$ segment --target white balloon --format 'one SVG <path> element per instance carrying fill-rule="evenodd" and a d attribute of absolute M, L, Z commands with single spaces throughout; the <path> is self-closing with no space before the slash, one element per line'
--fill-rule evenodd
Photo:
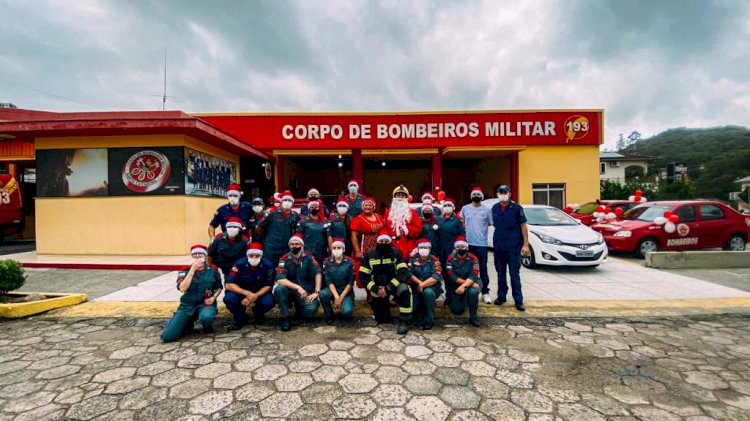
<path fill-rule="evenodd" d="M 633 202 L 637 201 L 635 200 L 635 196 L 631 195 L 632 196 L 629 196 L 628 200 L 632 202 Z"/>
<path fill-rule="evenodd" d="M 667 222 L 664 227 L 665 232 L 670 233 L 671 233 L 675 232 L 676 228 L 675 224 L 671 222 Z"/>
<path fill-rule="evenodd" d="M 617 217 L 615 213 L 613 212 L 611 212 L 606 215 L 606 219 L 616 219 Z"/>
<path fill-rule="evenodd" d="M 646 197 L 642 197 L 644 196 L 641 197 L 639 202 L 647 202 L 647 201 Z"/>
<path fill-rule="evenodd" d="M 663 225 L 667 222 L 667 218 L 660 216 L 661 217 L 656 217 L 653 222 L 659 225 Z"/>

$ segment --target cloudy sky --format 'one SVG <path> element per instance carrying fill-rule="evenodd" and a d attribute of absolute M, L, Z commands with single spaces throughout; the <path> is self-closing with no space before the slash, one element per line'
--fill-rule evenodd
<path fill-rule="evenodd" d="M 60 111 L 103 110 L 153 110 L 161 108 L 164 47 L 168 57 L 168 108 L 191 112 L 366 111 L 571 108 L 605 108 L 607 146 L 614 146 L 619 134 L 638 130 L 646 137 L 672 127 L 701 127 L 731 124 L 750 126 L 750 2 L 687 0 L 493 1 L 166 1 L 0 0 L 0 101 L 10 101 L 23 108 Z"/>

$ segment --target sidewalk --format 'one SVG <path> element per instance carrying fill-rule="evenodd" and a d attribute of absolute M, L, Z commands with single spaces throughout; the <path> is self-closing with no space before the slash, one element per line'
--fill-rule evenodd
<path fill-rule="evenodd" d="M 128 256 L 96 255 L 40 255 L 35 251 L 24 252 L 4 255 L 2 259 L 9 259 L 19 261 L 24 267 L 31 268 L 85 269 L 139 270 L 171 271 L 180 269 L 187 265 L 189 255 L 175 256 Z"/>

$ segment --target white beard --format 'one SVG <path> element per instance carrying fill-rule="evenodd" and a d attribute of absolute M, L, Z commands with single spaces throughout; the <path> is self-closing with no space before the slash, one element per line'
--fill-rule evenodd
<path fill-rule="evenodd" d="M 389 213 L 389 220 L 396 231 L 396 235 L 400 235 L 400 229 L 406 226 L 410 222 L 412 217 L 411 212 L 408 201 L 404 200 L 402 201 L 398 201 L 394 199 L 391 205 Z"/>

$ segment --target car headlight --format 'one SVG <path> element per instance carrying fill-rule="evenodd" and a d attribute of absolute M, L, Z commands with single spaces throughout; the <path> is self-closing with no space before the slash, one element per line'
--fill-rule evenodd
<path fill-rule="evenodd" d="M 553 237 L 547 236 L 548 235 L 538 233 L 534 233 L 541 241 L 548 244 L 560 245 L 564 244 L 561 241 Z"/>
<path fill-rule="evenodd" d="M 602 234 L 597 232 L 597 244 L 603 244 L 604 242 L 604 238 Z"/>
<path fill-rule="evenodd" d="M 614 237 L 628 238 L 632 236 L 632 232 L 627 230 L 622 230 L 624 231 L 619 231 L 614 234 Z"/>

